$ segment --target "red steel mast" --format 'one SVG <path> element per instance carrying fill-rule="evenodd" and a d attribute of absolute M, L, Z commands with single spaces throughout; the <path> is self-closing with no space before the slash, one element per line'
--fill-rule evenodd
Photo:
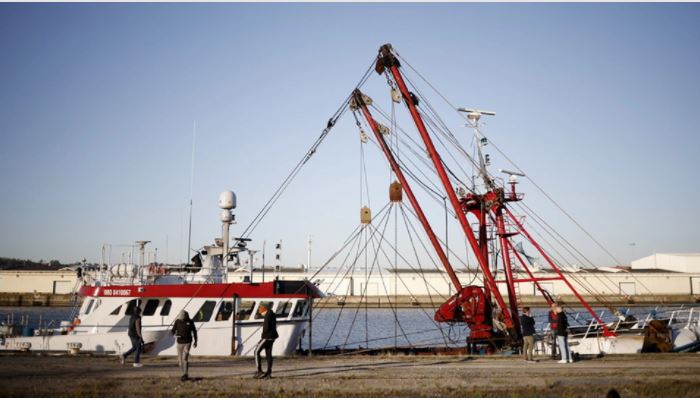
<path fill-rule="evenodd" d="M 459 200 L 449 179 L 444 166 L 417 108 L 413 95 L 408 89 L 399 70 L 400 63 L 394 54 L 390 43 L 380 47 L 376 70 L 380 74 L 389 69 L 400 91 L 424 143 L 435 168 L 448 196 L 465 235 L 475 255 L 484 276 L 487 290 L 493 294 L 503 314 L 506 327 L 514 330 L 515 324 L 511 313 L 508 309 L 499 291 L 495 280 L 489 269 L 487 258 L 484 254 L 486 244 L 480 245 L 472 231 L 462 205 Z"/>
<path fill-rule="evenodd" d="M 450 278 L 458 293 L 462 290 L 462 286 L 454 271 L 433 230 L 429 223 L 402 172 L 399 165 L 395 159 L 376 123 L 368 109 L 364 98 L 359 89 L 355 89 L 353 93 L 353 99 L 356 107 L 361 110 L 368 124 L 374 133 L 381 148 L 403 188 L 404 188 L 409 201 L 425 230 L 431 243 L 436 251 L 441 262 L 447 271 Z"/>

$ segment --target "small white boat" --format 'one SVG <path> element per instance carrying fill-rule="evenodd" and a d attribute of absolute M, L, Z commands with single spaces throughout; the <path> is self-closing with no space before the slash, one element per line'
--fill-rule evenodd
<path fill-rule="evenodd" d="M 584 355 L 619 354 L 632 354 L 648 352 L 660 352 L 683 351 L 689 348 L 696 348 L 700 343 L 700 309 L 696 307 L 681 307 L 660 312 L 656 309 L 649 313 L 644 319 L 638 320 L 632 317 L 621 318 L 605 324 L 616 336 L 610 337 L 604 335 L 601 327 L 595 320 L 591 320 L 587 326 L 570 327 L 569 344 L 572 352 Z M 541 347 L 545 354 L 551 354 L 551 342 L 542 342 Z"/>

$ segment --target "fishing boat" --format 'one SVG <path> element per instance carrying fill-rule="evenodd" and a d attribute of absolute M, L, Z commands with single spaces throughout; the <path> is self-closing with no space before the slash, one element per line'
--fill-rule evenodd
<path fill-rule="evenodd" d="M 349 331 L 340 343 L 330 342 L 337 330 L 344 303 L 331 323 L 324 348 L 344 351 L 352 344 L 363 350 L 370 349 L 370 326 L 365 308 L 365 321 L 357 320 L 362 301 L 367 308 L 369 280 L 374 270 L 382 276 L 393 276 L 394 303 L 401 264 L 417 278 L 424 278 L 424 267 L 442 273 L 451 293 L 431 299 L 431 306 L 423 306 L 411 295 L 417 309 L 432 310 L 428 317 L 447 344 L 469 352 L 515 352 L 523 345 L 520 325 L 521 287 L 528 286 L 548 305 L 560 304 L 571 319 L 571 349 L 578 354 L 610 354 L 661 351 L 689 351 L 698 348 L 700 312 L 692 307 L 648 315 L 643 320 L 622 315 L 603 293 L 596 292 L 587 280 L 563 269 L 565 262 L 555 248 L 556 243 L 574 256 L 582 255 L 564 238 L 530 209 L 518 183 L 529 176 L 505 155 L 509 168 L 499 170 L 506 178 L 497 177 L 490 169 L 491 157 L 485 150 L 493 143 L 482 132 L 480 120 L 495 116 L 495 112 L 453 106 L 389 44 L 381 46 L 365 74 L 327 122 L 319 136 L 230 249 L 228 230 L 236 200 L 232 193 L 221 195 L 223 234 L 221 240 L 202 249 L 196 267 L 175 268 L 142 264 L 120 264 L 87 276 L 91 280 L 79 291 L 85 298 L 76 319 L 64 327 L 33 337 L 6 338 L 2 349 L 64 350 L 74 345 L 92 351 L 121 351 L 130 347 L 126 331 L 128 316 L 136 305 L 142 306 L 145 338 L 152 354 L 175 354 L 174 342 L 168 331 L 180 309 L 189 310 L 198 326 L 201 342 L 194 354 L 227 355 L 250 355 L 263 319 L 254 316 L 260 303 L 272 302 L 277 313 L 281 339 L 275 345 L 273 354 L 292 354 L 306 328 L 310 342 L 313 300 L 325 294 L 312 283 L 323 270 L 335 266 L 336 272 L 325 292 L 344 302 L 353 290 L 353 277 L 344 296 L 335 277 L 353 276 L 360 286 L 354 296 L 361 300 L 351 317 Z M 361 195 L 360 222 L 335 253 L 304 281 L 253 282 L 252 265 L 247 281 L 228 283 L 228 269 L 245 253 L 252 253 L 245 245 L 253 231 L 316 152 L 341 117 L 350 110 L 359 133 L 361 154 L 360 189 L 367 187 L 364 147 L 375 146 L 390 170 L 389 199 L 385 206 L 373 209 L 368 194 Z M 424 80 L 472 130 L 472 153 L 451 130 L 414 81 Z M 434 219 L 422 201 L 431 198 L 444 210 L 446 223 L 450 216 L 456 221 L 465 251 L 456 251 L 445 236 L 439 236 Z M 374 71 L 387 83 L 391 113 L 381 108 L 363 87 Z M 401 214 L 412 251 L 404 255 L 399 252 L 397 224 L 393 238 L 385 233 L 391 214 Z M 421 347 L 412 342 L 401 325 L 396 306 L 388 303 L 394 319 L 394 348 L 399 347 L 398 339 L 402 336 L 410 350 Z M 556 282 L 573 295 L 575 304 L 567 305 L 547 287 Z M 397 121 L 396 105 L 403 105 L 415 130 L 412 135 Z M 540 353 L 549 354 L 551 334 L 546 327 L 540 333 Z M 591 298 L 615 315 L 611 321 L 592 309 Z M 456 343 L 448 333 L 459 327 L 467 327 L 466 337 Z M 364 322 L 364 340 L 352 340 L 352 327 Z M 420 262 L 418 248 L 430 255 L 430 263 Z M 391 301 L 390 288 L 381 280 L 387 301 Z M 611 281 L 600 274 L 601 285 Z M 413 80 L 406 75 L 406 67 L 413 72 Z M 605 248 L 571 219 L 607 253 Z M 584 257 L 577 266 L 591 262 Z M 548 236 L 543 243 L 539 231 Z M 415 253 L 415 261 L 405 258 Z M 573 305 L 584 308 L 576 313 Z M 426 280 L 428 294 L 432 286 Z M 579 290 L 586 290 L 586 299 Z"/>
<path fill-rule="evenodd" d="M 491 172 L 491 157 L 485 150 L 492 142 L 482 133 L 481 120 L 496 114 L 482 109 L 458 107 L 448 101 L 389 44 L 384 44 L 358 84 L 328 121 L 320 136 L 289 175 L 267 204 L 273 204 L 319 147 L 342 116 L 350 110 L 358 130 L 361 153 L 360 183 L 361 195 L 360 224 L 348 237 L 342 246 L 317 273 L 329 266 L 334 257 L 339 256 L 343 263 L 334 266 L 346 275 L 357 272 L 357 262 L 364 261 L 365 279 L 359 297 L 367 300 L 369 278 L 375 270 L 382 274 L 382 265 L 396 273 L 399 261 L 413 270 L 417 278 L 425 267 L 445 273 L 452 294 L 434 309 L 433 321 L 438 324 L 467 326 L 469 331 L 464 344 L 468 351 L 517 351 L 523 342 L 519 323 L 521 286 L 527 286 L 541 296 L 548 305 L 562 304 L 568 316 L 581 316 L 571 330 L 572 350 L 581 354 L 606 354 L 666 351 L 696 345 L 700 339 L 698 329 L 699 313 L 689 308 L 673 314 L 675 318 L 650 317 L 645 321 L 633 321 L 628 318 L 606 321 L 592 307 L 589 298 L 613 312 L 619 311 L 603 293 L 595 291 L 586 280 L 564 270 L 561 256 L 547 239 L 542 243 L 540 231 L 548 235 L 583 265 L 590 262 L 574 246 L 527 207 L 518 183 L 529 176 L 504 154 L 504 160 L 512 166 L 500 170 L 505 179 Z M 370 206 L 367 168 L 365 164 L 365 146 L 376 148 L 389 168 L 389 201 L 382 208 Z M 471 152 L 451 130 L 423 91 L 415 85 L 421 80 L 462 118 L 473 131 Z M 467 250 L 462 254 L 451 249 L 446 236 L 440 238 L 424 202 L 429 197 L 444 207 L 446 223 L 450 216 L 456 221 Z M 388 86 L 386 95 L 375 100 L 367 94 L 364 85 L 375 71 Z M 415 256 L 417 261 L 410 262 L 398 250 L 398 232 L 410 234 L 411 250 L 404 255 Z M 404 229 L 394 226 L 395 234 L 385 234 L 391 214 L 400 211 L 407 223 Z M 547 288 L 557 282 L 576 299 L 568 306 Z M 411 132 L 397 120 L 399 106 L 404 106 L 413 128 Z M 609 256 L 614 257 L 577 222 L 545 193 L 547 197 Z M 431 255 L 429 265 L 422 264 L 417 253 L 421 248 Z M 395 341 L 401 334 L 410 347 L 414 347 L 399 324 L 395 331 Z M 354 344 L 368 348 L 370 327 L 365 319 L 365 342 Z M 600 274 L 600 281 L 618 294 L 617 285 L 605 284 L 611 280 Z M 533 259 L 539 259 L 547 270 L 533 266 Z M 428 241 L 419 245 L 413 242 L 418 236 Z M 400 321 L 395 307 L 390 305 L 396 322 Z M 383 284 L 387 299 L 391 300 L 390 289 Z M 583 315 L 573 310 L 574 305 L 583 307 Z M 352 331 L 338 347 L 345 348 Z M 342 302 L 348 296 L 335 293 L 335 297 Z M 579 290 L 586 290 L 589 297 L 583 298 Z M 468 283 L 463 280 L 466 271 L 471 278 Z M 468 265 L 469 256 L 475 260 L 475 265 Z M 406 69 L 412 71 L 412 79 L 407 77 Z M 448 338 L 438 325 L 446 344 Z M 357 310 L 351 322 L 356 324 Z M 348 250 L 344 259 L 340 253 Z"/>
<path fill-rule="evenodd" d="M 146 241 L 137 241 L 141 254 L 141 264 L 123 263 L 81 270 L 82 281 L 78 293 L 83 299 L 75 315 L 55 328 L 29 329 L 6 325 L 4 335 L 0 336 L 0 350 L 27 351 L 84 351 L 119 355 L 132 347 L 127 334 L 129 319 L 136 307 L 141 309 L 144 352 L 151 355 L 176 355 L 176 342 L 170 330 L 180 310 L 188 311 L 196 326 L 199 340 L 197 347 L 190 351 L 195 355 L 220 355 L 241 356 L 252 355 L 255 345 L 260 338 L 263 319 L 257 312 L 261 305 L 270 306 L 277 315 L 279 339 L 274 343 L 273 354 L 279 356 L 293 354 L 299 346 L 301 338 L 308 326 L 314 298 L 323 296 L 316 286 L 307 281 L 274 280 L 263 282 L 254 282 L 252 251 L 246 247 L 250 239 L 236 239 L 236 245 L 229 246 L 229 227 L 234 218 L 230 211 L 237 205 L 234 192 L 226 191 L 219 196 L 223 236 L 212 244 L 202 248 L 189 266 L 170 266 L 144 263 Z M 243 282 L 228 282 L 228 270 L 249 270 L 250 274 Z M 248 256 L 248 263 L 240 264 Z"/>

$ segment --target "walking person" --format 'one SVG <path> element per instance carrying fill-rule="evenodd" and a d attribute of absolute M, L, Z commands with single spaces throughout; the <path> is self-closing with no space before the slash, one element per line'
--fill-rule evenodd
<path fill-rule="evenodd" d="M 197 347 L 197 332 L 196 327 L 186 311 L 182 310 L 179 313 L 173 325 L 171 332 L 176 338 L 177 349 L 179 366 L 182 372 L 181 381 L 186 381 L 188 378 L 188 365 L 189 353 L 192 346 L 195 348 Z"/>
<path fill-rule="evenodd" d="M 132 348 L 125 353 L 121 355 L 120 359 L 121 365 L 125 364 L 126 357 L 135 352 L 133 367 L 141 367 L 140 358 L 143 346 L 142 326 L 141 319 L 141 311 L 139 307 L 135 306 L 129 321 L 128 334 L 132 344 Z"/>
<path fill-rule="evenodd" d="M 536 362 L 534 358 L 534 334 L 536 333 L 535 328 L 535 321 L 531 315 L 531 311 L 529 307 L 524 307 L 523 312 L 520 318 L 521 327 L 523 338 L 523 353 L 525 357 L 526 362 L 530 363 L 532 362 Z"/>
<path fill-rule="evenodd" d="M 255 349 L 255 358 L 257 369 L 257 371 L 253 378 L 263 379 L 267 379 L 271 378 L 272 364 L 273 360 L 272 353 L 273 342 L 279 337 L 276 328 L 276 315 L 270 308 L 272 307 L 261 304 L 258 311 L 259 315 L 264 317 L 261 339 L 258 343 Z M 267 363 L 267 370 L 263 374 L 262 369 L 261 354 L 264 349 Z"/>
<path fill-rule="evenodd" d="M 556 307 L 557 317 L 557 324 L 556 335 L 557 343 L 559 347 L 561 354 L 561 360 L 557 363 L 573 363 L 573 357 L 569 347 L 567 338 L 568 330 L 568 321 L 566 315 L 561 307 Z"/>
<path fill-rule="evenodd" d="M 550 310 L 548 314 L 548 321 L 550 326 L 551 334 L 551 355 L 552 359 L 556 359 L 557 355 L 557 342 L 556 338 L 557 322 L 557 311 L 558 305 L 555 303 L 551 303 Z"/>

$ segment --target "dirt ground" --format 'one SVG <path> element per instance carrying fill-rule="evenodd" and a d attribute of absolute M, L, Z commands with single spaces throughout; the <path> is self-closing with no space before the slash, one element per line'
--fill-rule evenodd
<path fill-rule="evenodd" d="M 528 363 L 517 357 L 420 356 L 353 356 L 276 358 L 272 380 L 253 380 L 254 363 L 251 358 L 192 357 L 189 381 L 181 382 L 176 357 L 145 357 L 143 368 L 133 368 L 130 363 L 122 367 L 114 356 L 25 355 L 0 355 L 0 397 L 406 397 L 604 397 L 612 387 L 623 397 L 700 397 L 700 354 L 663 354 L 587 358 L 572 364 L 560 364 L 546 358 L 536 363 Z"/>

